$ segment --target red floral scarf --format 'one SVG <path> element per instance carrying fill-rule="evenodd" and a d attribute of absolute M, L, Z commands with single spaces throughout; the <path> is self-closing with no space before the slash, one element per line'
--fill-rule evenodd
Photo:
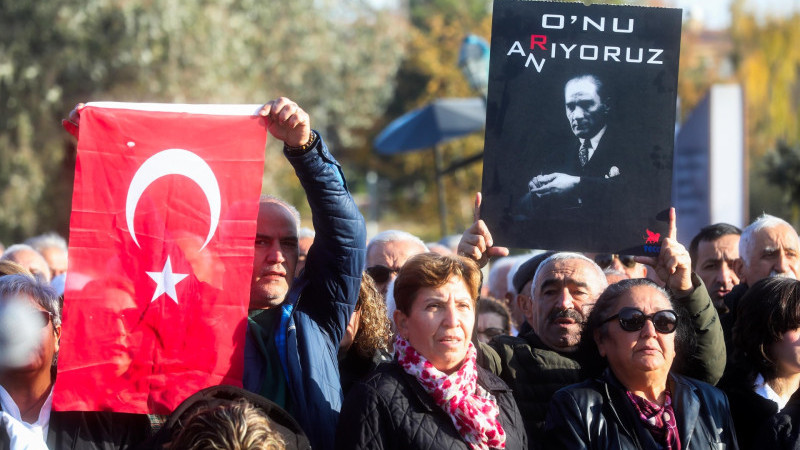
<path fill-rule="evenodd" d="M 487 391 L 477 384 L 476 350 L 470 342 L 466 358 L 459 370 L 449 375 L 438 370 L 424 357 L 415 350 L 406 339 L 398 335 L 395 344 L 395 352 L 398 362 L 405 372 L 415 377 L 423 388 L 450 417 L 456 428 L 472 449 L 487 450 L 491 448 L 505 449 L 506 435 L 498 419 L 499 409 L 494 397 Z"/>

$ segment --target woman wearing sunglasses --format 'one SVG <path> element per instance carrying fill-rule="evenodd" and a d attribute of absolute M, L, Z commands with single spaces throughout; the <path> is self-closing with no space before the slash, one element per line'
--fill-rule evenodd
<path fill-rule="evenodd" d="M 600 376 L 558 391 L 551 401 L 546 424 L 547 448 L 644 449 L 681 449 L 738 448 L 725 394 L 711 385 L 670 372 L 677 353 L 691 346 L 688 320 L 682 316 L 665 291 L 648 279 L 630 279 L 611 285 L 598 299 L 588 319 L 583 336 L 584 351 L 595 347 L 608 366 Z"/>

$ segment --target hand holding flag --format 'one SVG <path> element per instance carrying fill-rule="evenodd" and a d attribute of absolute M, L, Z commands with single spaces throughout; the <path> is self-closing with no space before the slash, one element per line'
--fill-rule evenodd
<path fill-rule="evenodd" d="M 309 142 L 311 135 L 310 116 L 294 102 L 289 99 L 284 97 L 267 102 L 258 113 L 267 120 L 267 128 L 274 137 L 282 141 L 289 147 L 301 147 Z"/>

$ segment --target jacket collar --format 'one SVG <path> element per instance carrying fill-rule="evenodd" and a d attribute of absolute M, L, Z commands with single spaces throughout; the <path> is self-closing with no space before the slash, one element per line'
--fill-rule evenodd
<path fill-rule="evenodd" d="M 699 418 L 700 400 L 697 394 L 694 386 L 690 384 L 682 377 L 670 374 L 673 388 L 672 393 L 674 404 L 674 410 L 677 417 L 677 425 L 682 448 L 687 448 L 693 432 L 696 428 L 696 424 Z"/>
<path fill-rule="evenodd" d="M 673 402 L 673 408 L 676 418 L 681 447 L 686 449 L 695 429 L 699 416 L 700 401 L 694 386 L 689 383 L 681 376 L 670 372 L 669 379 Z M 658 448 L 652 436 L 640 423 L 629 400 L 625 395 L 626 389 L 614 375 L 610 368 L 606 368 L 600 380 L 608 387 L 607 392 L 612 405 L 618 414 L 619 419 L 629 434 L 634 433 L 631 437 L 645 443 L 645 447 Z"/>

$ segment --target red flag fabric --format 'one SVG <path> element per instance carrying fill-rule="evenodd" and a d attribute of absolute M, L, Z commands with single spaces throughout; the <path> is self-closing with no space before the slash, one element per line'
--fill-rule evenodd
<path fill-rule="evenodd" d="M 90 103 L 82 110 L 69 239 L 69 267 L 65 290 L 63 326 L 53 404 L 55 410 L 111 410 L 120 412 L 166 414 L 197 390 L 216 384 L 241 385 L 247 310 L 258 205 L 263 169 L 266 131 L 257 113 L 259 105 L 168 105 L 112 103 Z"/>

